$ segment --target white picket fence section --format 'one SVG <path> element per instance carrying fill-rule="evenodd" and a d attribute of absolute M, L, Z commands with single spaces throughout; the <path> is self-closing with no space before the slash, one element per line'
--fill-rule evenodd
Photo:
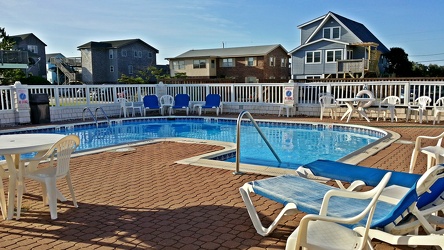
<path fill-rule="evenodd" d="M 338 98 L 347 98 L 354 97 L 358 91 L 365 88 L 370 90 L 374 93 L 377 100 L 381 100 L 387 96 L 395 95 L 400 97 L 402 101 L 400 107 L 405 106 L 419 96 L 429 96 L 432 100 L 436 100 L 444 95 L 444 81 L 373 81 L 369 82 L 334 82 L 290 83 L 218 84 L 145 84 L 133 85 L 129 84 L 105 85 L 21 85 L 28 90 L 29 95 L 39 93 L 46 93 L 50 99 L 51 115 L 51 121 L 78 119 L 82 117 L 82 111 L 84 107 L 103 107 L 109 116 L 118 115 L 119 109 L 116 98 L 125 98 L 129 101 L 142 101 L 143 96 L 151 94 L 166 94 L 174 96 L 180 93 L 190 94 L 191 103 L 203 103 L 207 94 L 220 93 L 224 108 L 224 112 L 239 112 L 246 109 L 251 113 L 264 113 L 277 114 L 279 107 L 284 104 L 285 94 L 286 89 L 293 87 L 294 106 L 297 107 L 296 114 L 314 116 L 319 114 L 319 104 L 318 99 L 320 94 L 328 92 Z M 26 117 L 17 119 L 17 98 L 14 86 L 1 86 L 0 91 L 0 124 L 26 123 Z M 26 116 L 26 111 L 21 110 L 22 115 Z M 433 102 L 429 105 L 433 107 Z"/>

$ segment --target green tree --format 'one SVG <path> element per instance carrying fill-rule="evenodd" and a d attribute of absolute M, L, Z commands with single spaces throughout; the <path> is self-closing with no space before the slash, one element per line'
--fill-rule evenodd
<path fill-rule="evenodd" d="M 408 59 L 408 54 L 401 48 L 395 47 L 390 49 L 390 51 L 385 54 L 386 57 L 389 63 L 389 66 L 387 70 L 389 74 L 395 74 L 396 77 L 411 77 L 413 74 L 413 67 L 412 63 Z"/>
<path fill-rule="evenodd" d="M 140 76 L 128 76 L 124 74 L 122 74 L 120 78 L 119 77 L 118 82 L 122 83 L 131 84 L 141 84 L 145 83 L 144 79 Z"/>
<path fill-rule="evenodd" d="M 10 37 L 7 34 L 5 30 L 5 28 L 0 27 L 0 50 L 12 50 L 13 46 L 15 45 L 15 41 Z"/>

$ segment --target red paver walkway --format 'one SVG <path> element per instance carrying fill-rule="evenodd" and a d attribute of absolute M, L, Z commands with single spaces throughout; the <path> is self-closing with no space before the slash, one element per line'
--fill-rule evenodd
<path fill-rule="evenodd" d="M 58 220 L 51 220 L 48 209 L 42 205 L 40 187 L 34 182 L 26 181 L 27 193 L 24 198 L 24 209 L 21 220 L 0 221 L 0 248 L 5 249 L 284 249 L 287 238 L 296 227 L 303 214 L 288 217 L 270 236 L 262 237 L 255 232 L 239 193 L 238 188 L 246 182 L 267 177 L 255 174 L 233 175 L 232 171 L 176 164 L 175 161 L 197 155 L 218 150 L 219 147 L 205 144 L 187 144 L 172 142 L 161 142 L 137 147 L 135 151 L 121 152 L 104 152 L 72 159 L 72 177 L 80 208 L 74 208 L 70 201 L 59 203 Z M 394 143 L 389 147 L 361 162 L 359 165 L 407 171 L 413 144 Z M 400 133 L 403 140 L 413 141 L 418 135 L 436 135 L 444 131 L 444 127 L 401 122 L 395 123 L 386 122 L 370 123 L 354 120 L 354 124 L 361 124 L 382 127 Z M 282 206 L 257 195 L 254 200 L 263 220 L 270 222 L 280 210 Z M 411 249 L 407 247 L 394 247 L 374 240 L 375 249 Z M 420 155 L 416 172 L 425 171 L 426 158 Z M 318 122 L 319 118 L 279 118 L 285 120 L 311 121 Z M 70 194 L 62 180 L 59 185 L 63 193 Z M 258 116 L 257 119 L 266 118 L 276 119 L 276 117 Z M 324 122 L 339 122 L 325 119 Z"/>

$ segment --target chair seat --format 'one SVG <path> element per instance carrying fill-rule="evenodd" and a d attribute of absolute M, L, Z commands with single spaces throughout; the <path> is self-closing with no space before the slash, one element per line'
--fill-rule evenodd
<path fill-rule="evenodd" d="M 43 168 L 40 168 L 24 175 L 26 176 L 24 177 L 36 180 L 43 180 L 46 178 L 57 175 L 56 174 L 56 168 L 52 167 L 47 167 Z"/>

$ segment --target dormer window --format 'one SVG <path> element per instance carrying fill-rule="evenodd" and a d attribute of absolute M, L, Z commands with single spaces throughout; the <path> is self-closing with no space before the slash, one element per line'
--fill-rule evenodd
<path fill-rule="evenodd" d="M 340 39 L 340 27 L 328 27 L 323 29 L 323 37 L 329 39 Z"/>

